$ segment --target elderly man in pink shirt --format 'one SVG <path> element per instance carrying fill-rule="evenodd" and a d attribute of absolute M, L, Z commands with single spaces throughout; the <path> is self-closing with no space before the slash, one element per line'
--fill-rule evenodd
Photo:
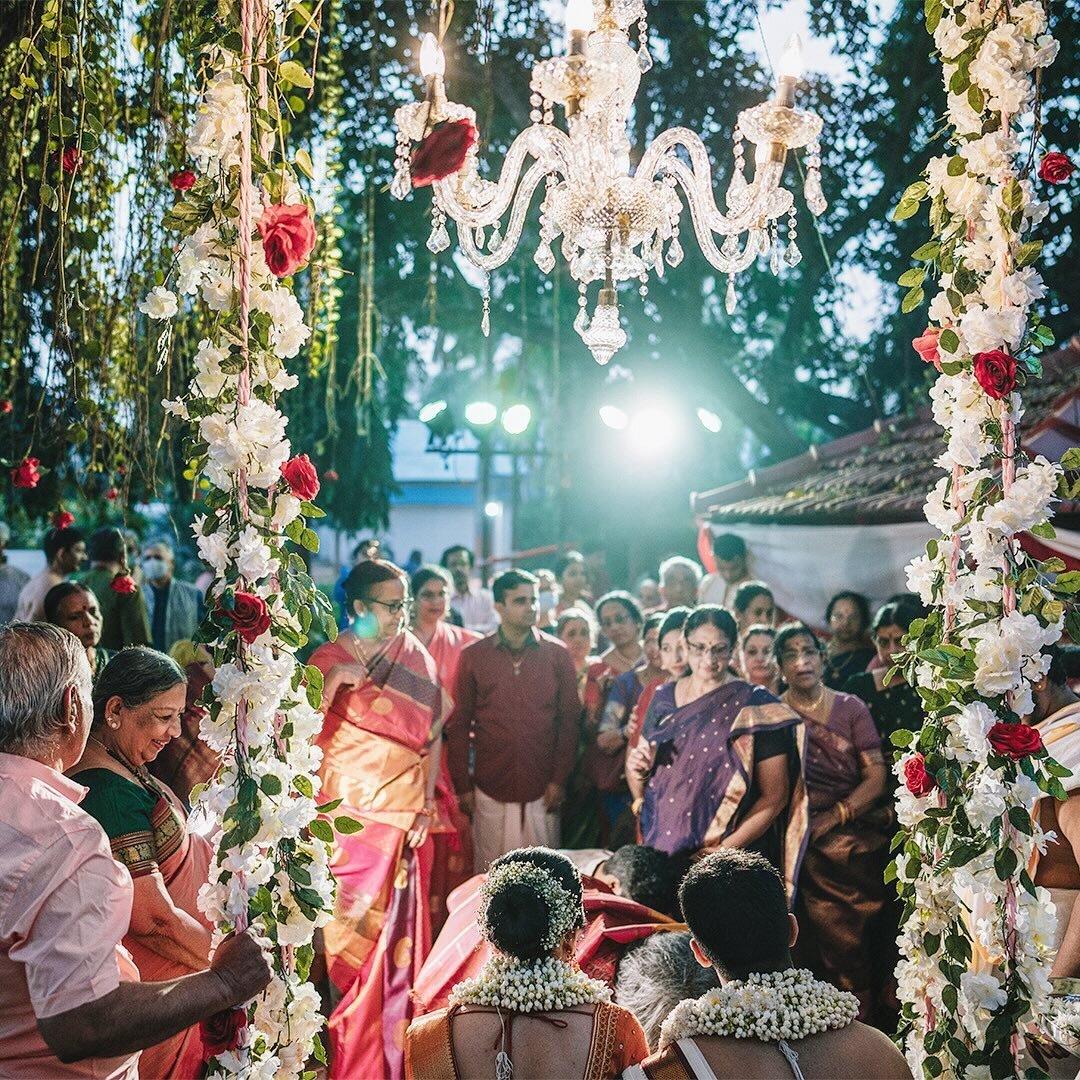
<path fill-rule="evenodd" d="M 77 806 L 86 790 L 61 774 L 82 757 L 92 719 L 91 674 L 84 647 L 70 632 L 47 624 L 16 623 L 0 629 L 0 1076 L 14 1078 L 137 1077 L 138 1052 L 213 1014 L 249 1000 L 269 982 L 270 971 L 260 948 L 246 933 L 224 940 L 209 969 L 164 983 L 144 983 L 120 942 L 128 927 L 133 891 L 130 875 L 112 856 L 103 830 Z"/>

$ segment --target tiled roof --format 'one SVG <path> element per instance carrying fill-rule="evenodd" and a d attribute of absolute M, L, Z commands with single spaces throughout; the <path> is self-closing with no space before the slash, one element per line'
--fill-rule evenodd
<path fill-rule="evenodd" d="M 806 453 L 763 470 L 752 471 L 746 479 L 717 489 L 691 494 L 691 507 L 697 516 L 717 523 L 836 524 L 882 524 L 920 520 L 926 494 L 943 474 L 933 463 L 941 450 L 941 433 L 927 407 L 916 416 L 876 421 L 871 428 L 813 448 Z M 1025 387 L 1021 440 L 1026 451 L 1056 460 L 1068 447 L 1080 444 L 1080 337 L 1073 338 L 1065 349 L 1043 356 L 1044 376 Z M 1075 512 L 1076 506 L 1058 510 Z"/>

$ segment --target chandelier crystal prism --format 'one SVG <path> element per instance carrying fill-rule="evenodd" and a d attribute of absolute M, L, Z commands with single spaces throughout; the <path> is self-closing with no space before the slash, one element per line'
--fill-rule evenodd
<path fill-rule="evenodd" d="M 804 199 L 815 217 L 826 209 L 820 178 L 820 116 L 795 106 L 795 87 L 800 76 L 799 39 L 793 38 L 778 67 L 777 89 L 774 98 L 740 113 L 733 136 L 734 164 L 722 213 L 714 198 L 711 162 L 702 138 L 686 127 L 670 128 L 655 138 L 632 168 L 628 124 L 642 73 L 650 69 L 644 0 L 570 0 L 566 10 L 568 53 L 536 63 L 531 78 L 531 125 L 517 135 L 505 156 L 496 182 L 480 176 L 474 143 L 455 172 L 433 181 L 432 230 L 426 246 L 434 253 L 450 246 L 447 218 L 455 222 L 461 254 L 486 274 L 504 264 L 518 247 L 534 192 L 544 183 L 538 243 L 533 258 L 541 272 L 549 275 L 556 265 L 556 244 L 579 288 L 579 309 L 573 325 L 599 364 L 606 364 L 628 339 L 620 323 L 617 295 L 619 283 L 636 281 L 643 300 L 651 277 L 678 266 L 685 257 L 679 229 L 685 202 L 699 247 L 710 264 L 729 276 L 725 305 L 730 315 L 735 303 L 733 277 L 765 255 L 774 273 L 802 259 L 795 238 L 796 213 L 793 195 L 781 185 L 788 150 L 807 147 Z M 421 71 L 426 81 L 426 99 L 396 109 L 397 153 L 391 193 L 404 199 L 412 188 L 412 150 L 438 126 L 463 121 L 475 127 L 476 111 L 446 98 L 443 52 L 432 35 L 426 35 L 421 50 Z M 744 141 L 754 146 L 753 179 L 746 178 Z M 601 283 L 596 309 L 588 315 L 588 288 L 594 282 Z M 788 215 L 787 245 L 779 239 L 779 221 Z M 566 130 L 555 125 L 555 104 L 563 108 Z M 630 28 L 638 25 L 638 49 L 631 45 Z"/>

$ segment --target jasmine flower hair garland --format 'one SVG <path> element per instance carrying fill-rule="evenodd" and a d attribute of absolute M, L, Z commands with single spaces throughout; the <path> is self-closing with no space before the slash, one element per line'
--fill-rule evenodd
<path fill-rule="evenodd" d="M 478 917 L 478 924 L 482 938 L 494 944 L 495 936 L 488 917 L 490 903 L 494 896 L 509 886 L 523 885 L 533 890 L 544 902 L 548 911 L 548 928 L 540 942 L 541 949 L 546 953 L 555 949 L 567 935 L 585 925 L 584 910 L 581 900 L 575 901 L 570 892 L 549 872 L 536 864 L 526 861 L 505 862 L 490 872 L 481 890 L 482 904 Z"/>

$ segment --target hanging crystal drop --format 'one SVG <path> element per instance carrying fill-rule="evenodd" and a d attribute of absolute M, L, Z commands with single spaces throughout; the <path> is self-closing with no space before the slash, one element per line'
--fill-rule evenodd
<path fill-rule="evenodd" d="M 729 276 L 725 296 L 725 309 L 728 315 L 733 315 L 737 305 L 737 295 L 733 277 Z"/>
<path fill-rule="evenodd" d="M 447 249 L 450 245 L 450 237 L 443 217 L 439 216 L 433 223 L 432 230 L 427 242 L 427 247 L 433 254 L 437 254 Z"/>
<path fill-rule="evenodd" d="M 770 259 L 770 270 L 774 276 L 779 274 L 780 266 L 780 246 L 779 241 L 773 241 Z"/>
<path fill-rule="evenodd" d="M 669 266 L 676 268 L 682 261 L 684 257 L 684 252 L 676 234 L 673 238 L 668 248 L 666 256 L 666 260 Z"/>
<path fill-rule="evenodd" d="M 736 235 L 728 235 L 725 239 L 721 247 L 721 253 L 726 257 L 730 259 L 737 257 L 740 251 L 739 240 Z"/>
<path fill-rule="evenodd" d="M 815 217 L 822 216 L 828 205 L 822 190 L 819 169 L 810 168 L 807 173 L 804 185 L 804 197 L 807 205 Z"/>
<path fill-rule="evenodd" d="M 582 337 L 588 328 L 587 313 L 585 306 L 580 306 L 572 327 Z"/>
<path fill-rule="evenodd" d="M 391 184 L 390 190 L 393 197 L 400 200 L 405 199 L 411 191 L 411 175 L 407 162 L 396 171 Z"/>
<path fill-rule="evenodd" d="M 498 223 L 496 223 L 488 240 L 488 245 L 489 251 L 494 251 L 498 247 L 502 240 L 502 234 Z"/>
<path fill-rule="evenodd" d="M 486 292 L 483 297 L 483 308 L 481 324 L 482 333 L 484 337 L 490 336 L 490 295 Z"/>
<path fill-rule="evenodd" d="M 644 43 L 639 47 L 638 54 L 638 63 L 639 69 L 643 74 L 648 72 L 653 67 L 653 60 L 651 54 Z"/>
<path fill-rule="evenodd" d="M 546 274 L 551 272 L 555 264 L 555 257 L 548 242 L 545 239 L 537 248 L 534 254 L 534 261 L 540 270 Z"/>
<path fill-rule="evenodd" d="M 793 238 L 788 244 L 784 256 L 784 262 L 789 266 L 793 267 L 799 264 L 802 259 L 802 254 L 796 242 Z"/>
<path fill-rule="evenodd" d="M 475 244 L 478 250 L 482 250 L 485 244 L 485 231 L 483 227 L 477 227 L 475 231 Z"/>

